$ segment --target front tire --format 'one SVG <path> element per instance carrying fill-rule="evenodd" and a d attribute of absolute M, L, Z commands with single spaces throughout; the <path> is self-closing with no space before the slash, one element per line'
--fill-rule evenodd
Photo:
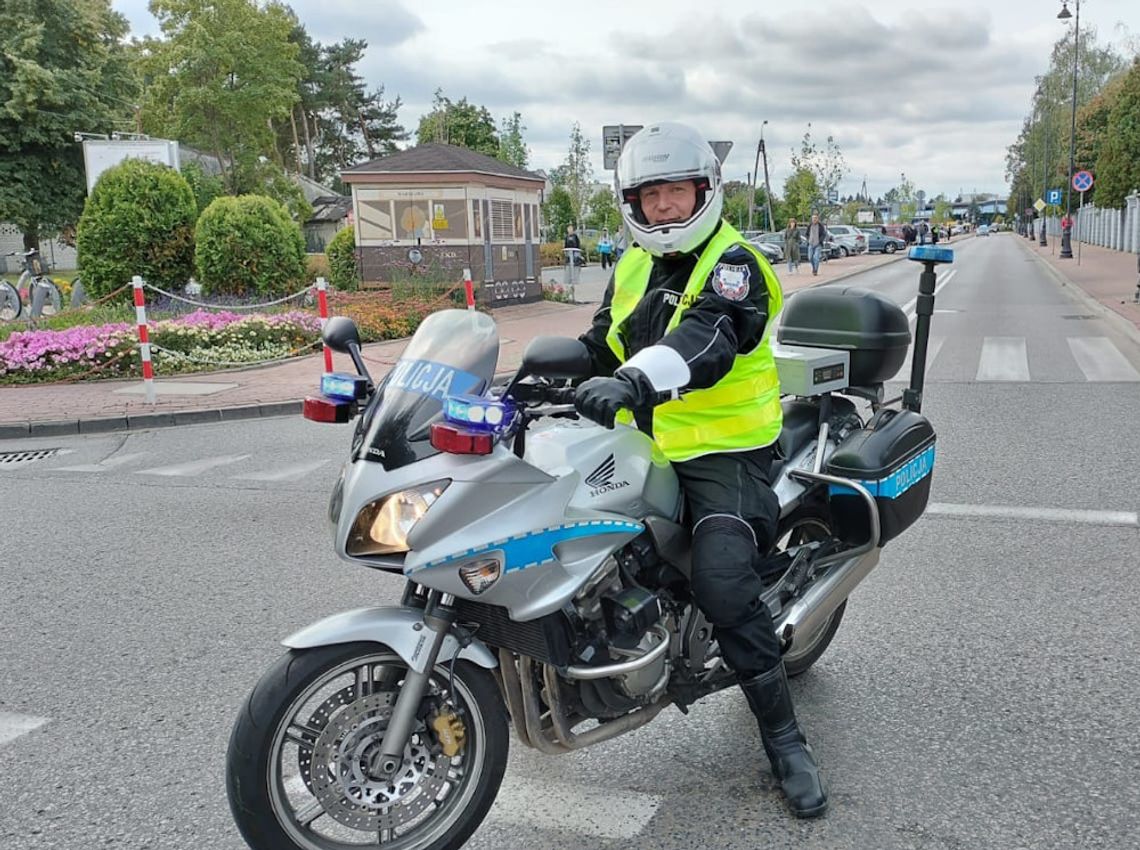
<path fill-rule="evenodd" d="M 458 850 L 481 823 L 495 798 L 505 770 L 509 744 L 506 714 L 498 687 L 489 672 L 461 660 L 454 665 L 454 693 L 449 696 L 465 739 L 456 755 L 448 757 L 425 719 L 418 720 L 396 778 L 380 780 L 369 772 L 369 755 L 378 747 L 408 666 L 393 652 L 379 643 L 351 643 L 291 651 L 266 673 L 245 702 L 232 732 L 227 757 L 227 788 L 232 815 L 252 850 L 339 850 L 382 847 L 392 850 Z M 440 663 L 433 672 L 425 700 L 447 709 L 441 698 L 448 690 L 452 665 Z"/>
<path fill-rule="evenodd" d="M 885 252 L 889 254 L 896 252 L 897 246 L 893 243 L 888 243 L 884 248 Z"/>
<path fill-rule="evenodd" d="M 783 550 L 790 546 L 829 539 L 833 536 L 830 514 L 825 505 L 807 504 L 795 510 L 779 525 L 777 549 Z M 823 625 L 805 640 L 796 640 L 798 647 L 782 656 L 789 679 L 803 674 L 821 657 L 829 646 L 837 631 L 844 615 L 846 604 L 845 599 Z"/>

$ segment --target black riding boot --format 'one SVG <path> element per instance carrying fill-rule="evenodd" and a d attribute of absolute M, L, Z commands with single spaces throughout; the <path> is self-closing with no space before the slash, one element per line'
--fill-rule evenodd
<path fill-rule="evenodd" d="M 784 668 L 782 661 L 777 667 L 741 682 L 741 686 L 758 721 L 765 750 L 770 760 L 774 776 L 780 783 L 790 809 L 796 817 L 809 818 L 822 815 L 827 809 L 827 793 L 810 749 L 795 717 Z"/>

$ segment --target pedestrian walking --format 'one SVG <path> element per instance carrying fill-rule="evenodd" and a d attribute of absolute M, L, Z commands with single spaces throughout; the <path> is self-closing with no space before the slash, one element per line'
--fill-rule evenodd
<path fill-rule="evenodd" d="M 790 218 L 784 233 L 784 243 L 785 257 L 788 267 L 789 273 L 798 273 L 798 267 L 800 260 L 800 236 L 795 218 Z"/>
<path fill-rule="evenodd" d="M 608 230 L 603 230 L 602 235 L 597 245 L 597 249 L 600 260 L 601 268 L 605 269 L 613 265 L 613 261 L 614 244 L 610 237 Z"/>
<path fill-rule="evenodd" d="M 817 275 L 822 256 L 823 245 L 829 237 L 828 231 L 825 225 L 820 221 L 818 213 L 812 213 L 811 222 L 808 228 L 807 236 L 809 261 L 812 267 L 812 275 Z"/>

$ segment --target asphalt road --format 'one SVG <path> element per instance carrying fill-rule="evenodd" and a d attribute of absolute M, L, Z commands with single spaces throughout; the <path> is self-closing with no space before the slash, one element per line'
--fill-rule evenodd
<path fill-rule="evenodd" d="M 798 711 L 832 789 L 832 811 L 817 823 L 787 817 L 762 755 L 754 722 L 738 692 L 718 693 L 685 716 L 670 710 L 636 733 L 576 754 L 552 759 L 514 744 L 505 789 L 471 848 L 734 848 L 1119 848 L 1140 846 L 1140 675 L 1136 670 L 1140 488 L 1140 385 L 1121 366 L 1140 371 L 1140 343 L 1095 316 L 1023 253 L 1011 236 L 959 242 L 955 274 L 938 294 L 925 410 L 940 432 L 930 514 L 885 549 L 881 565 L 854 594 L 838 637 L 821 662 L 793 684 Z M 224 799 L 223 762 L 229 727 L 245 694 L 281 650 L 275 642 L 293 629 L 339 609 L 397 600 L 399 582 L 334 558 L 323 521 L 327 496 L 347 445 L 348 429 L 289 418 L 101 436 L 0 443 L 0 452 L 44 447 L 62 453 L 0 471 L 0 502 L 5 506 L 0 577 L 0 846 L 8 850 L 105 847 L 234 850 L 241 847 Z M 871 285 L 905 305 L 916 292 L 918 266 L 902 261 L 840 285 Z"/>

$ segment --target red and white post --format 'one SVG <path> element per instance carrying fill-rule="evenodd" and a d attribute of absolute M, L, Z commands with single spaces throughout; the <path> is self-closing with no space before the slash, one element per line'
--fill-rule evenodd
<path fill-rule="evenodd" d="M 328 311 L 327 288 L 327 283 L 326 279 L 322 277 L 318 277 L 316 282 L 317 286 L 317 291 L 319 314 L 322 321 L 322 331 L 329 317 Z M 333 372 L 332 350 L 325 346 L 322 341 L 322 346 L 324 358 L 324 369 L 325 373 L 329 373 Z"/>
<path fill-rule="evenodd" d="M 463 271 L 467 310 L 475 310 L 475 297 L 472 276 L 470 268 L 464 268 Z"/>
<path fill-rule="evenodd" d="M 146 401 L 151 404 L 156 404 L 156 393 L 150 347 L 143 286 L 143 279 L 136 274 L 132 279 L 133 292 L 136 315 Z"/>

